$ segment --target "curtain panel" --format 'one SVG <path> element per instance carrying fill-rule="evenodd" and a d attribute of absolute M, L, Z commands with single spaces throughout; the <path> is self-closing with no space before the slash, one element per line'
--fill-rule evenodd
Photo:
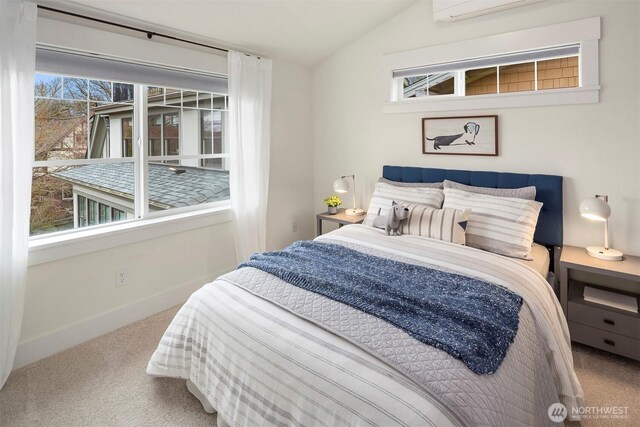
<path fill-rule="evenodd" d="M 229 115 L 229 136 L 231 164 L 230 173 L 230 195 L 234 222 L 236 251 L 238 262 L 246 261 L 252 253 L 265 251 L 266 247 L 266 222 L 269 180 L 270 124 L 272 74 L 272 63 L 270 59 L 260 58 L 229 50 L 228 57 Z"/>
<path fill-rule="evenodd" d="M 27 271 L 32 165 L 34 157 L 34 78 L 37 8 L 35 3 L 16 0 L 0 0 L 0 389 L 4 385 L 11 371 L 18 343 L 22 320 Z"/>

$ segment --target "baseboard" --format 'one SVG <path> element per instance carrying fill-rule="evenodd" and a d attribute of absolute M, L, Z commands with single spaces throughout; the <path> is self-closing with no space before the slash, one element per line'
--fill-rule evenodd
<path fill-rule="evenodd" d="M 120 328 L 134 322 L 148 317 L 186 301 L 190 295 L 205 284 L 212 281 L 225 272 L 208 277 L 200 278 L 132 303 L 98 315 L 38 337 L 22 342 L 18 346 L 13 369 L 17 369 L 24 366 Z"/>

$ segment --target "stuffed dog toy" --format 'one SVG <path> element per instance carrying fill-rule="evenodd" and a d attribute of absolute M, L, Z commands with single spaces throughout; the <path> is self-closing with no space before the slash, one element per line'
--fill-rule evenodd
<path fill-rule="evenodd" d="M 387 235 L 396 236 L 402 236 L 400 224 L 403 220 L 407 219 L 408 215 L 409 209 L 393 201 L 392 206 L 386 218 L 381 216 L 380 215 L 380 210 L 378 211 L 378 215 L 373 222 L 373 227 L 385 229 Z"/>
<path fill-rule="evenodd" d="M 463 128 L 465 133 L 453 135 L 437 136 L 432 139 L 425 137 L 427 141 L 434 141 L 434 150 L 441 150 L 441 146 L 448 146 L 459 139 L 465 135 L 467 135 L 464 140 L 468 145 L 475 145 L 475 140 L 476 136 L 479 132 L 480 126 L 476 123 L 472 122 L 468 122 Z"/>

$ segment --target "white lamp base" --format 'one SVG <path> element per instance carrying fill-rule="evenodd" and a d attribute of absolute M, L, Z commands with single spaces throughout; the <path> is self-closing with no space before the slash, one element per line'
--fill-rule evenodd
<path fill-rule="evenodd" d="M 586 252 L 591 256 L 600 259 L 608 261 L 619 261 L 623 259 L 623 252 L 610 248 L 606 249 L 602 247 L 591 246 L 586 248 Z"/>
<path fill-rule="evenodd" d="M 352 209 L 347 209 L 345 210 L 345 214 L 351 216 L 360 216 L 364 214 L 364 210 L 363 209 L 355 208 L 350 208 Z"/>

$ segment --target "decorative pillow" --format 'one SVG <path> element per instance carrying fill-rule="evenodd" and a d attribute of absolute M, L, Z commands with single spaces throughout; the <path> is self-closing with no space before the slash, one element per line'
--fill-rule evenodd
<path fill-rule="evenodd" d="M 380 177 L 378 182 L 384 183 L 400 187 L 406 187 L 429 188 L 434 188 L 443 189 L 443 182 L 428 183 L 424 183 L 420 182 L 416 183 L 402 182 L 394 181 L 381 177 Z"/>
<path fill-rule="evenodd" d="M 463 211 L 451 208 L 435 209 L 425 206 L 411 204 L 406 206 L 409 210 L 408 219 L 402 223 L 401 230 L 402 234 L 415 235 L 427 237 L 463 245 L 465 244 L 465 231 L 471 211 L 467 209 Z"/>
<path fill-rule="evenodd" d="M 526 259 L 531 259 L 530 253 L 533 241 L 533 237 L 542 203 L 535 201 L 514 198 L 500 197 L 477 194 L 455 189 L 444 188 L 445 198 L 443 208 L 472 209 L 466 231 L 466 245 L 515 258 Z"/>
<path fill-rule="evenodd" d="M 400 187 L 380 182 L 375 184 L 375 187 L 366 216 L 363 222 L 364 225 L 372 225 L 374 219 L 379 215 L 386 217 L 393 201 L 403 204 L 415 204 L 428 206 L 437 209 L 441 208 L 444 197 L 444 192 L 440 189 L 430 188 Z"/>
<path fill-rule="evenodd" d="M 536 187 L 532 186 L 508 189 L 496 188 L 480 187 L 467 185 L 448 180 L 444 180 L 443 183 L 443 188 L 448 188 L 461 190 L 473 193 L 501 197 L 510 197 L 531 200 L 535 200 L 536 192 Z"/>

